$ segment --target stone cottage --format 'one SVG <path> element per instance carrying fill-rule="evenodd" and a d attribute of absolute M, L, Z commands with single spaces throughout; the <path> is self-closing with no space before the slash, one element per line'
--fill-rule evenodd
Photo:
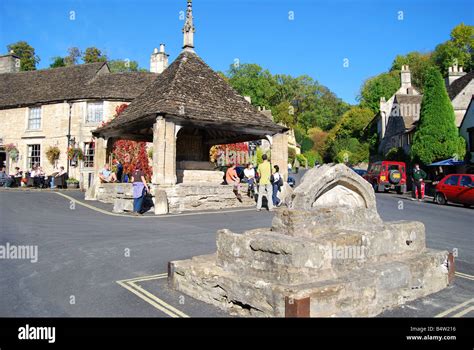
<path fill-rule="evenodd" d="M 403 65 L 401 72 L 401 87 L 388 101 L 381 97 L 380 106 L 380 111 L 376 116 L 379 139 L 379 152 L 385 154 L 392 148 L 402 148 L 408 155 L 412 141 L 420 116 L 422 96 L 412 85 L 411 80 L 411 75 L 408 65 Z M 449 70 L 446 80 L 446 89 L 454 109 L 456 126 L 459 128 L 463 120 L 472 96 L 474 93 L 474 72 L 465 73 L 462 68 L 454 64 Z"/>
<path fill-rule="evenodd" d="M 385 155 L 391 148 L 402 148 L 408 153 L 415 129 L 420 116 L 422 96 L 416 88 L 412 86 L 411 77 L 411 73 L 408 65 L 403 65 L 401 72 L 401 86 L 393 96 L 389 99 L 381 98 L 380 105 L 380 113 L 376 116 L 377 122 L 377 126 L 380 142 L 379 151 Z"/>
<path fill-rule="evenodd" d="M 474 93 L 474 70 L 468 73 L 464 72 L 462 67 L 458 67 L 457 65 L 453 65 L 449 70 L 446 82 L 447 91 L 452 103 L 455 114 L 456 122 L 456 126 L 459 128 L 465 116 L 468 107 L 471 101 L 471 98 Z"/>
<path fill-rule="evenodd" d="M 471 99 L 459 129 L 461 136 L 466 140 L 467 148 L 467 152 L 471 153 L 466 157 L 470 160 L 471 168 L 474 161 L 474 101 L 474 95 L 471 95 Z"/>
<path fill-rule="evenodd" d="M 69 176 L 79 179 L 83 188 L 88 188 L 93 181 L 95 149 L 91 131 L 114 116 L 116 107 L 124 103 L 129 103 L 146 89 L 168 65 L 168 56 L 165 52 L 164 45 L 160 45 L 160 49 L 155 49 L 150 58 L 150 72 L 133 72 L 111 73 L 108 64 L 104 62 L 78 65 L 67 67 L 30 71 L 19 71 L 18 57 L 11 53 L 0 57 L 0 165 L 7 165 L 7 171 L 12 172 L 16 166 L 23 170 L 28 170 L 36 163 L 40 164 L 48 175 L 56 164 L 69 169 Z M 83 150 L 84 159 L 71 167 L 67 158 L 68 145 Z M 47 161 L 46 153 L 49 147 L 57 147 L 62 151 L 55 165 Z M 12 145 L 18 150 L 18 156 L 14 159 L 6 153 L 7 145 Z"/>

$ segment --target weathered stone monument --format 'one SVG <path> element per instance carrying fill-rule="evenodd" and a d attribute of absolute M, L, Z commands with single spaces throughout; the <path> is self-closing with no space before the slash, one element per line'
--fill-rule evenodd
<path fill-rule="evenodd" d="M 324 165 L 307 171 L 301 183 L 287 199 L 288 207 L 277 211 L 271 227 L 251 230 L 239 235 L 226 229 L 217 232 L 217 250 L 216 254 L 194 257 L 188 260 L 169 262 L 169 283 L 170 287 L 236 315 L 247 316 L 307 317 L 344 316 L 374 316 L 387 309 L 441 290 L 448 285 L 454 274 L 454 262 L 449 252 L 427 249 L 425 243 L 425 228 L 422 223 L 405 221 L 393 222 L 383 222 L 378 214 L 373 189 L 365 180 L 344 165 Z"/>

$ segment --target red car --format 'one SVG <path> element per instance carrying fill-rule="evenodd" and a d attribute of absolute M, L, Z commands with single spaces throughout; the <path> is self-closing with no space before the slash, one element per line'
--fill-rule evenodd
<path fill-rule="evenodd" d="M 407 192 L 406 171 L 406 165 L 404 162 L 388 161 L 379 161 L 372 163 L 369 167 L 368 172 L 363 176 L 373 187 L 375 192 L 394 190 L 401 194 Z"/>
<path fill-rule="evenodd" d="M 444 177 L 436 186 L 435 201 L 439 204 L 445 204 L 448 202 L 463 204 L 465 207 L 469 207 L 474 204 L 474 175 L 468 174 L 452 174 Z"/>

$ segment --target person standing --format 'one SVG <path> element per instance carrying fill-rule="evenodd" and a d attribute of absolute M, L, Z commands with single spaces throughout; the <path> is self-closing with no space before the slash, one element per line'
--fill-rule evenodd
<path fill-rule="evenodd" d="M 259 174 L 260 178 L 258 191 L 257 210 L 260 211 L 262 206 L 262 201 L 264 195 L 267 198 L 268 208 L 271 212 L 273 209 L 272 193 L 273 193 L 271 181 L 271 165 L 268 161 L 268 158 L 266 154 L 262 155 L 263 162 L 258 166 L 257 171 Z"/>
<path fill-rule="evenodd" d="M 298 159 L 297 158 L 296 156 L 295 159 L 294 164 L 294 168 L 296 175 L 299 171 L 300 163 Z"/>
<path fill-rule="evenodd" d="M 134 203 L 133 207 L 134 215 L 141 215 L 141 212 L 144 198 L 147 192 L 149 192 L 149 188 L 146 181 L 144 174 L 138 165 L 133 173 L 131 179 L 133 186 L 133 193 Z"/>
<path fill-rule="evenodd" d="M 426 172 L 421 169 L 420 168 L 419 164 L 415 164 L 413 171 L 412 177 L 414 189 L 414 200 L 418 199 L 418 201 L 422 201 L 423 200 L 423 196 L 422 189 L 423 183 L 427 176 Z"/>
<path fill-rule="evenodd" d="M 274 165 L 274 172 L 272 176 L 271 175 L 272 185 L 272 199 L 273 205 L 279 207 L 282 203 L 280 199 L 278 197 L 278 193 L 280 189 L 283 184 L 283 179 L 280 173 L 279 172 L 279 167 L 278 165 Z"/>
<path fill-rule="evenodd" d="M 115 158 L 116 172 L 116 176 L 117 180 L 119 183 L 123 182 L 123 165 L 120 160 L 116 159 Z"/>
<path fill-rule="evenodd" d="M 231 163 L 228 168 L 226 172 L 226 181 L 228 185 L 232 185 L 233 187 L 233 191 L 239 201 L 242 202 L 242 197 L 240 193 L 240 179 L 237 173 L 235 164 Z"/>

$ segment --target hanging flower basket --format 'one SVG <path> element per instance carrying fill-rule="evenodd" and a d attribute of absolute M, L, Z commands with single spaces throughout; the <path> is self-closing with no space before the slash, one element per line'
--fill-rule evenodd
<path fill-rule="evenodd" d="M 68 160 L 75 160 L 73 161 L 83 160 L 83 151 L 81 150 L 83 149 L 70 147 L 69 149 L 68 147 Z"/>
<path fill-rule="evenodd" d="M 50 163 L 54 165 L 57 160 L 59 159 L 60 153 L 61 153 L 59 148 L 55 146 L 54 147 L 52 146 L 51 148 L 50 146 L 46 152 L 47 159 L 48 159 Z"/>
<path fill-rule="evenodd" d="M 4 146 L 5 150 L 9 155 L 11 160 L 16 162 L 18 160 L 19 152 L 17 148 L 14 144 L 8 144 Z"/>

